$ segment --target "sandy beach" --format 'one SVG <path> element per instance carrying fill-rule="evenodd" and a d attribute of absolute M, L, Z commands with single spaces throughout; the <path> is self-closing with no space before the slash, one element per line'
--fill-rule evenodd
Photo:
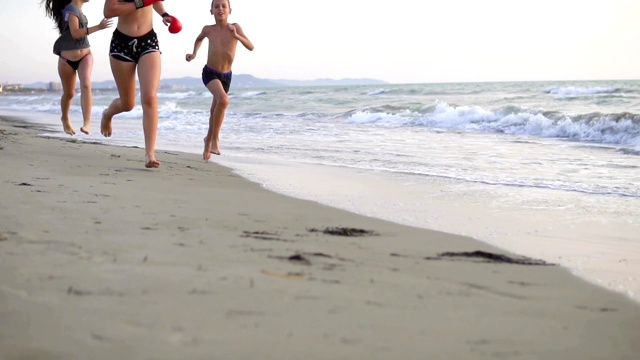
<path fill-rule="evenodd" d="M 400 225 L 273 193 L 217 164 L 203 162 L 198 155 L 157 150 L 161 169 L 144 169 L 144 149 L 78 142 L 72 138 L 41 138 L 39 126 L 10 116 L 0 117 L 0 153 L 2 204 L 0 211 L 0 359 L 472 359 L 636 359 L 640 351 L 640 305 L 621 295 L 578 279 L 562 267 L 521 257 L 465 237 Z"/>

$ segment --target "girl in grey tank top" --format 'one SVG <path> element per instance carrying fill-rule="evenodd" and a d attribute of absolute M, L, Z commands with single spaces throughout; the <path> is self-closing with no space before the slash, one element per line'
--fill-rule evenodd
<path fill-rule="evenodd" d="M 46 15 L 54 21 L 60 34 L 53 47 L 53 53 L 58 56 L 58 73 L 60 77 L 62 87 L 61 106 L 61 118 L 64 132 L 71 135 L 75 134 L 69 118 L 69 111 L 75 92 L 77 76 L 80 80 L 81 96 L 81 105 L 83 116 L 83 125 L 80 129 L 83 133 L 88 134 L 90 129 L 92 100 L 91 75 L 93 64 L 93 57 L 90 50 L 88 35 L 111 26 L 112 20 L 104 19 L 97 25 L 89 27 L 87 18 L 82 11 L 82 5 L 90 0 L 42 0 L 40 4 L 44 5 Z"/>

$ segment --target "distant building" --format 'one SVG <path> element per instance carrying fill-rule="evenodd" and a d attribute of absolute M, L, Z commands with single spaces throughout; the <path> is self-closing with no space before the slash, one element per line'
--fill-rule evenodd
<path fill-rule="evenodd" d="M 23 89 L 23 85 L 21 84 L 6 84 L 4 85 L 4 89 L 5 91 L 14 90 L 18 90 Z"/>
<path fill-rule="evenodd" d="M 62 90 L 62 86 L 60 82 L 52 82 L 54 81 L 48 83 L 47 89 L 50 91 L 60 91 Z"/>

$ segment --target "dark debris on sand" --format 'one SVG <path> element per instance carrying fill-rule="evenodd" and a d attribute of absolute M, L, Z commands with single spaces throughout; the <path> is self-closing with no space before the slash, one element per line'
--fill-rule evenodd
<path fill-rule="evenodd" d="M 517 258 L 499 254 L 483 251 L 474 251 L 472 252 L 447 252 L 441 253 L 436 257 L 426 257 L 425 260 L 442 260 L 445 258 L 469 258 L 482 260 L 486 262 L 497 263 L 515 264 L 520 265 L 543 266 L 555 265 L 541 260 L 534 259 L 523 257 L 519 257 Z"/>
<path fill-rule="evenodd" d="M 377 235 L 377 233 L 373 231 L 355 228 L 345 227 L 328 227 L 322 230 L 312 228 L 307 230 L 310 232 L 321 232 L 324 234 L 338 236 L 352 237 L 371 236 Z"/>
<path fill-rule="evenodd" d="M 271 241 L 275 241 L 290 242 L 290 240 L 282 239 L 277 232 L 261 231 L 243 231 L 242 237 L 247 238 L 253 238 L 258 240 Z"/>
<path fill-rule="evenodd" d="M 311 261 L 310 261 L 309 257 L 318 257 L 330 259 L 334 257 L 325 253 L 317 252 L 305 252 L 303 253 L 297 253 L 293 255 L 287 256 L 268 256 L 271 258 L 290 261 L 294 263 L 305 265 L 311 265 Z"/>

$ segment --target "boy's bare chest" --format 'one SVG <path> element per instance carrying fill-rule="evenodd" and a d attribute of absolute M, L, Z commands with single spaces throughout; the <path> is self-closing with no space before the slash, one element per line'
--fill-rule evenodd
<path fill-rule="evenodd" d="M 231 47 L 235 45 L 236 41 L 235 37 L 229 36 L 218 36 L 216 37 L 211 37 L 209 40 L 211 44 L 212 45 L 218 47 Z"/>
<path fill-rule="evenodd" d="M 211 30 L 208 37 L 211 44 L 217 46 L 221 46 L 225 47 L 227 46 L 231 46 L 235 44 L 236 40 L 231 30 L 226 27 L 221 28 L 215 28 Z"/>

